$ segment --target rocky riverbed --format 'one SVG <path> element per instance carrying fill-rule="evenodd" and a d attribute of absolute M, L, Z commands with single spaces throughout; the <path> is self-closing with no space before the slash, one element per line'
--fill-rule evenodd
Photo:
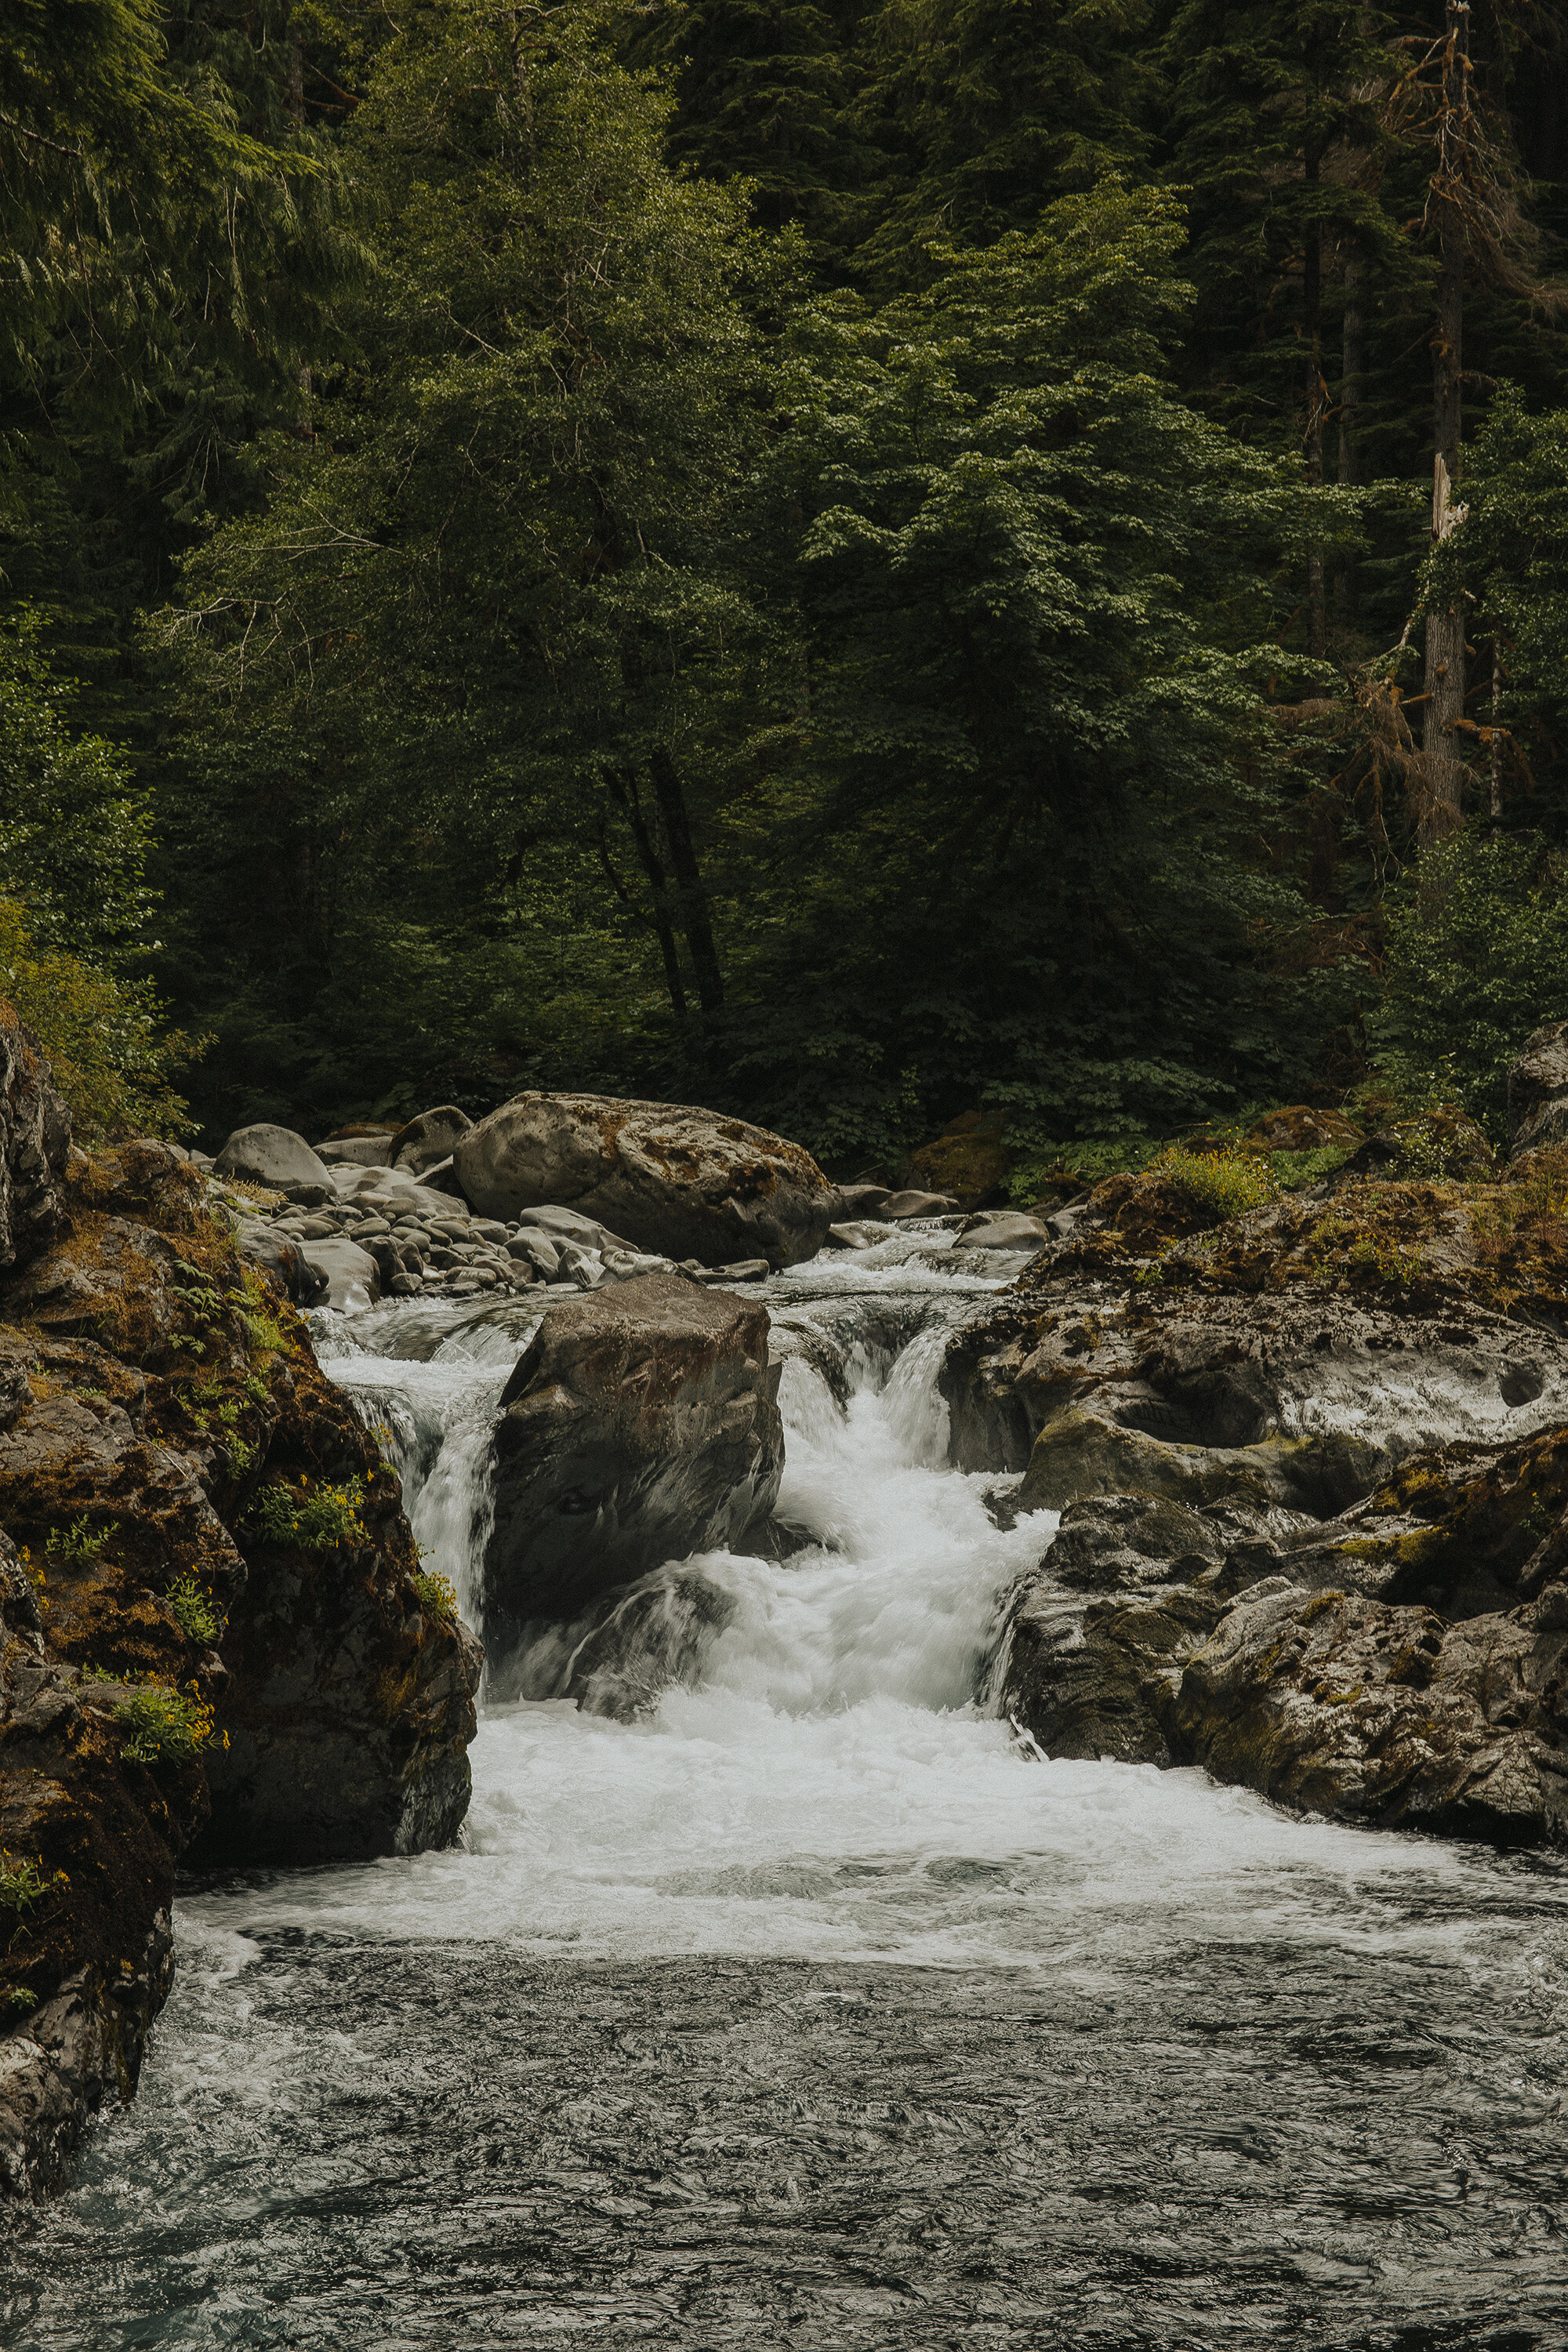
<path fill-rule="evenodd" d="M 435 1112 L 403 1137 L 234 1139 L 213 1169 L 160 1145 L 66 1159 L 33 1087 L 44 1201 L 23 1183 L 0 1328 L 12 1358 L 5 1801 L 54 1773 L 69 1802 L 16 1816 L 35 1854 L 6 1965 L 21 2000 L 7 2040 L 12 2192 L 58 2185 L 89 2106 L 130 2089 L 168 1983 L 174 1863 L 194 1867 L 178 1927 L 200 1967 L 153 2045 L 174 2069 L 154 2099 L 101 2133 L 14 2307 L 50 2346 L 79 2343 L 72 2230 L 121 2267 L 117 2342 L 219 2341 L 219 2284 L 184 2305 L 115 2183 L 146 2168 L 235 2222 L 179 2121 L 210 2050 L 238 2073 L 209 2127 L 245 2138 L 268 2178 L 310 2166 L 295 2122 L 342 2095 L 308 2053 L 330 2011 L 357 2050 L 356 2002 L 393 1998 L 409 2023 L 395 2063 L 377 2042 L 374 2136 L 414 2134 L 416 2173 L 373 2167 L 345 2123 L 324 2170 L 367 2217 L 355 2246 L 285 2231 L 265 2258 L 286 2280 L 282 2341 L 424 2342 L 389 2250 L 422 2242 L 407 2198 L 416 2178 L 460 2239 L 480 2212 L 468 2122 L 451 2137 L 407 2087 L 513 2049 L 538 2116 L 520 2138 L 486 2108 L 484 2166 L 514 2175 L 532 2217 L 531 2268 L 497 2280 L 495 2342 L 594 2322 L 617 2341 L 707 2343 L 787 2324 L 801 2342 L 1097 2341 L 1094 2303 L 1121 2280 L 1113 2341 L 1181 2343 L 1205 2293 L 1245 2341 L 1243 2278 L 1270 2277 L 1273 2320 L 1372 2346 L 1388 2326 L 1510 2313 L 1491 2238 L 1446 2264 L 1415 2219 L 1422 2179 L 1370 2104 L 1379 2050 L 1412 2017 L 1425 2090 L 1468 2116 L 1479 2097 L 1436 2023 L 1456 2000 L 1543 2107 L 1555 2099 L 1564 1813 L 1559 1658 L 1568 1641 L 1568 1170 L 1545 1040 L 1519 1112 L 1532 1139 L 1500 1165 L 1465 1122 L 1442 1118 L 1346 1146 L 1321 1181 L 1237 1211 L 1168 1165 L 1019 1215 L 826 1185 L 743 1133 L 712 1164 L 802 1191 L 758 1259 L 680 1263 L 561 1203 L 505 1199 L 506 1220 L 451 1192 L 468 1129 Z M 1279 2161 L 1300 2226 L 1264 2199 L 1224 2207 L 1247 2261 L 1215 2290 L 1211 2210 L 1188 2179 L 1135 2206 L 1150 2258 L 1120 2270 L 1080 2210 L 1083 2148 L 1048 2107 L 1078 2095 L 1094 2144 L 1135 2147 L 1202 2102 L 1204 2034 L 1153 1982 L 1226 1982 L 1227 2027 L 1298 1985 L 1297 2038 L 1340 2054 L 1347 2014 L 1386 2024 L 1350 2050 L 1345 2130 L 1402 2179 L 1403 2251 L 1376 2270 L 1289 2117 L 1340 2147 L 1321 2073 L 1286 2066 L 1270 2021 L 1235 2086 L 1246 2161 Z M 889 2034 L 833 2033 L 811 2062 L 833 2081 L 832 2166 L 775 2175 L 784 2108 L 753 2099 L 748 2069 L 795 2082 L 802 2000 L 896 2018 Z M 698 1181 L 708 1114 L 629 1105 L 641 1119 L 632 1203 Z M 708 1954 L 745 1965 L 721 2008 L 772 2017 L 737 2074 L 691 2005 Z M 973 2099 L 1033 2153 L 1000 2206 L 986 2166 L 941 2155 Z M 247 2016 L 282 1967 L 306 2023 L 297 2089 L 282 2043 L 225 2023 L 231 1985 Z M 1498 2185 L 1543 2163 L 1522 2108 L 1482 2160 L 1466 2139 L 1454 2177 Z M 606 1986 L 638 2079 L 615 2095 L 582 2089 Z M 688 2294 L 659 2286 L 674 2182 L 700 2223 Z M 1531 2242 L 1529 2327 L 1568 2315 L 1568 2273 Z M 483 1619 L 493 1656 L 463 1842 L 478 1649 L 460 1618 Z M 476 2343 L 493 2336 L 435 2247 L 420 2259 Z M 978 2285 L 972 2244 L 988 2228 L 1015 2247 L 1005 2284 Z M 164 1693 L 200 1733 L 179 1757 L 146 1730 Z M 535 1189 L 549 1098 L 528 1097 L 519 1181 Z M 845 2195 L 870 2215 L 871 2278 L 835 2218 Z M 1504 2029 L 1478 1988 L 1528 1952 Z M 1155 2043 L 1175 2051 L 1152 2112 L 1133 2087 Z M 737 1228 L 721 1198 L 696 1223 L 716 1258 Z M 1069 2061 L 1080 2003 L 1100 2042 L 1088 2078 Z M 1079 2183 L 1053 2223 L 1030 2167 Z M 586 1124 L 612 1158 L 624 1126 L 608 1105 Z M 586 1113 L 574 1097 L 559 1129 L 580 1157 Z M 689 2097 L 658 2087 L 679 2043 Z M 417 1258 L 446 1220 L 453 1264 Z M 915 2044 L 932 2092 L 913 2126 Z M 868 2121 L 841 2122 L 848 2078 Z"/>

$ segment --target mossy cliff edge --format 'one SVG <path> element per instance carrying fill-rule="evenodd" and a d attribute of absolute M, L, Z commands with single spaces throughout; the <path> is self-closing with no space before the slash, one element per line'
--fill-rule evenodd
<path fill-rule="evenodd" d="M 1324 1181 L 1228 1215 L 1163 1171 L 1109 1181 L 1058 1223 L 1060 1236 L 951 1343 L 942 1377 L 958 1464 L 1018 1474 L 993 1493 L 997 1511 L 1059 1510 L 1060 1533 L 1007 1602 L 1001 1630 L 1001 1702 L 1045 1754 L 1204 1765 L 1219 1778 L 1337 1818 L 1526 1843 L 1568 1844 L 1568 1148 L 1527 1148 L 1501 1168 L 1450 1119 L 1364 1149 Z"/>
<path fill-rule="evenodd" d="M 134 2089 L 147 2035 L 171 1983 L 173 1872 L 182 1854 L 235 1864 L 366 1857 L 449 1843 L 467 1810 L 479 1651 L 437 1580 L 422 1576 L 397 1486 L 371 1433 L 317 1366 L 304 1325 L 266 1273 L 241 1258 L 226 1223 L 207 1213 L 202 1173 L 167 1145 L 141 1139 L 90 1155 L 69 1149 L 68 1123 L 33 1041 L 0 1010 L 0 2191 L 17 2199 L 58 2186 L 88 2114 Z"/>

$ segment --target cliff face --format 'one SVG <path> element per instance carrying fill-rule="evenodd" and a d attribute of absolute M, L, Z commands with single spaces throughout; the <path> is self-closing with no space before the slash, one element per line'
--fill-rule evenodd
<path fill-rule="evenodd" d="M 1 1122 L 20 1101 L 33 1142 L 16 1151 L 30 1210 L 11 1223 L 11 1270 L 0 1278 L 0 2188 L 16 2197 L 58 2184 L 86 2116 L 107 2095 L 129 2096 L 172 1970 L 170 1913 L 175 1860 L 193 1848 L 233 1863 L 370 1856 L 450 1842 L 466 1811 L 479 1651 L 439 1585 L 421 1577 L 395 1472 L 314 1360 L 303 1322 L 205 1206 L 201 1173 L 166 1146 L 142 1139 L 90 1157 L 68 1150 L 67 1123 L 24 1032 L 14 1034 Z"/>

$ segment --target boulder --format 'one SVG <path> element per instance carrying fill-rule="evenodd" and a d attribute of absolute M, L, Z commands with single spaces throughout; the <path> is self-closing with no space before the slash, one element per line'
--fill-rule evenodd
<path fill-rule="evenodd" d="M 531 1209 L 560 1204 L 603 1223 L 632 1244 L 679 1262 L 691 1256 L 710 1266 L 760 1255 L 778 1267 L 816 1255 L 836 1212 L 837 1193 L 805 1151 L 751 1125 L 699 1108 L 589 1096 L 534 1093 L 521 1096 L 492 1113 L 460 1139 L 453 1153 L 453 1168 L 466 1197 L 481 1214 L 513 1219 Z"/>
<path fill-rule="evenodd" d="M 776 1401 L 779 1370 L 768 1363 L 769 1317 L 763 1307 L 671 1275 L 649 1275 L 552 1306 L 502 1393 L 493 1445 L 494 1523 L 483 1560 L 484 1618 L 495 1674 L 517 1685 L 517 1656 L 532 1628 L 577 1621 L 610 1591 L 668 1562 L 735 1542 L 772 1511 L 782 1474 L 784 1439 Z"/>
<path fill-rule="evenodd" d="M 1363 1496 L 1388 1465 L 1386 1453 L 1352 1428 L 1314 1430 L 1286 1437 L 1276 1430 L 1237 1447 L 1181 1442 L 1075 1403 L 1051 1417 L 1034 1442 L 1016 1507 L 1021 1510 L 1060 1509 L 1087 1497 L 1119 1495 L 1161 1497 L 1196 1508 L 1223 1505 L 1321 1512 Z M 1137 1413 L 1136 1402 L 1122 1409 Z"/>
<path fill-rule="evenodd" d="M 325 1142 L 315 1147 L 316 1155 L 331 1171 L 340 1167 L 390 1168 L 390 1135 L 376 1135 Z"/>
<path fill-rule="evenodd" d="M 349 1240 L 310 1239 L 299 1244 L 300 1253 L 325 1286 L 315 1301 L 342 1312 L 363 1311 L 381 1297 L 380 1272 L 376 1260 L 369 1252 Z"/>
<path fill-rule="evenodd" d="M 241 1218 L 236 1231 L 236 1244 L 241 1257 L 272 1275 L 283 1293 L 299 1307 L 327 1303 L 331 1279 L 327 1272 L 313 1263 L 300 1244 L 278 1234 L 270 1222 L 258 1218 Z"/>
<path fill-rule="evenodd" d="M 897 1222 L 914 1219 L 932 1219 L 951 1214 L 958 1209 L 959 1203 L 952 1196 L 906 1189 L 889 1195 L 882 1207 L 882 1214 L 888 1220 Z"/>
<path fill-rule="evenodd" d="M 241 1178 L 282 1193 L 288 1200 L 302 1205 L 313 1205 L 334 1197 L 331 1172 L 299 1133 L 262 1122 L 233 1132 L 213 1161 L 216 1175 Z"/>
<path fill-rule="evenodd" d="M 855 1183 L 839 1188 L 837 1213 L 841 1220 L 851 1222 L 884 1219 L 887 1202 L 893 1197 L 889 1188 L 873 1183 Z"/>
<path fill-rule="evenodd" d="M 827 1244 L 837 1248 L 857 1250 L 878 1246 L 889 1240 L 889 1231 L 885 1224 L 871 1220 L 834 1223 L 828 1230 Z"/>
<path fill-rule="evenodd" d="M 1568 1720 L 1561 1685 L 1568 1636 L 1568 1593 L 1556 1585 L 1529 1608 L 1448 1625 L 1432 1611 L 1379 1603 L 1333 1591 L 1311 1594 L 1281 1580 L 1269 1580 L 1243 1595 L 1186 1661 L 1162 1711 L 1175 1754 L 1279 1802 L 1383 1828 L 1412 1827 L 1506 1844 L 1568 1843 Z"/>
<path fill-rule="evenodd" d="M 450 1159 L 457 1141 L 470 1130 L 475 1122 L 459 1108 L 449 1105 L 419 1114 L 395 1133 L 386 1148 L 392 1165 L 405 1167 L 416 1176 Z"/>
<path fill-rule="evenodd" d="M 1042 1223 L 1025 1212 L 992 1211 L 969 1217 L 957 1232 L 954 1247 L 1039 1251 L 1052 1237 Z"/>
<path fill-rule="evenodd" d="M 1509 1070 L 1507 1083 L 1507 1115 L 1511 1151 L 1516 1154 L 1540 1145 L 1568 1141 L 1568 1020 L 1544 1025 L 1531 1035 Z"/>
<path fill-rule="evenodd" d="M 0 998 L 0 1271 L 23 1265 L 47 1247 L 60 1223 L 70 1141 L 69 1114 L 53 1082 L 51 1069 L 35 1036 L 18 1021 L 11 1005 Z"/>
<path fill-rule="evenodd" d="M 1012 1159 L 1004 1139 L 1005 1115 L 1000 1109 L 974 1108 L 964 1111 L 948 1124 L 937 1138 L 917 1150 L 900 1173 L 901 1187 L 950 1196 L 952 1207 L 972 1211 L 1002 1198 Z"/>

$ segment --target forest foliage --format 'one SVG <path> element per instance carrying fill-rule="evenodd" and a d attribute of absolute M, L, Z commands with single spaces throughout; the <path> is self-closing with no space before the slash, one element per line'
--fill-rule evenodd
<path fill-rule="evenodd" d="M 1341 7 L 1318 0 L 20 0 L 0 37 L 0 787 L 5 957 L 95 1124 L 177 1122 L 176 1080 L 210 1133 L 260 1117 L 312 1130 L 451 1098 L 475 1113 L 531 1084 L 709 1100 L 799 1137 L 842 1175 L 887 1171 L 955 1113 L 1000 1110 L 1020 1164 L 1133 1149 L 1265 1100 L 1337 1099 L 1376 1065 L 1414 1099 L 1449 1093 L 1496 1124 L 1500 1067 L 1528 1029 L 1568 1012 L 1560 881 L 1568 821 L 1568 339 L 1563 314 L 1568 44 L 1529 0 Z M 1449 488 L 1435 531 L 1434 452 Z"/>

